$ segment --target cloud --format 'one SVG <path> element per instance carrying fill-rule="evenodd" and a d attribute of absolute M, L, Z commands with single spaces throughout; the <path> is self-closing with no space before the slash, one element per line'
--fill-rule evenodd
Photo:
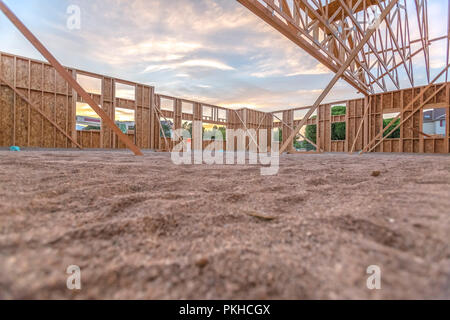
<path fill-rule="evenodd" d="M 166 39 L 160 40 L 146 41 L 134 44 L 129 45 L 122 48 L 119 48 L 119 52 L 126 55 L 150 55 L 149 59 L 152 59 L 152 55 L 164 54 L 170 57 L 184 57 L 180 54 L 190 53 L 203 47 L 200 43 L 190 42 L 181 42 L 176 39 Z"/>
<path fill-rule="evenodd" d="M 246 9 L 236 1 L 222 0 L 178 0 L 170 1 L 156 0 L 152 1 L 136 0 L 76 0 L 76 4 L 80 6 L 82 17 L 81 30 L 76 32 L 65 29 L 64 21 L 65 7 L 61 12 L 62 21 L 53 21 L 51 15 L 36 11 L 37 16 L 43 14 L 47 31 L 44 35 L 45 42 L 53 44 L 63 43 L 64 51 L 55 45 L 59 55 L 72 66 L 85 70 L 154 85 L 157 92 L 199 100 L 214 104 L 238 103 L 242 105 L 257 104 L 263 108 L 288 103 L 281 96 L 298 90 L 302 82 L 302 76 L 325 74 L 327 71 L 312 58 Z M 295 94 L 288 99 L 301 105 L 303 99 Z M 279 86 L 273 87 L 271 83 L 275 78 Z M 48 0 L 56 4 L 62 4 L 54 0 Z"/>
<path fill-rule="evenodd" d="M 148 66 L 144 71 L 144 73 L 161 71 L 164 70 L 179 70 L 185 68 L 203 68 L 223 70 L 234 70 L 234 68 L 222 62 L 214 60 L 206 59 L 199 59 L 195 60 L 188 60 L 181 62 L 177 63 L 165 64 L 156 64 Z M 174 75 L 179 77 L 180 74 Z"/>
<path fill-rule="evenodd" d="M 315 75 L 328 74 L 331 72 L 321 64 L 318 64 L 310 69 L 300 66 L 296 64 L 292 65 L 287 64 L 283 65 L 279 65 L 276 63 L 274 63 L 269 66 L 266 66 L 264 71 L 262 71 L 251 73 L 251 76 L 259 78 L 273 77 L 278 76 L 292 77 L 296 76 L 305 75 Z"/>
<path fill-rule="evenodd" d="M 185 73 L 179 73 L 174 75 L 176 76 L 174 77 L 185 78 L 189 78 L 190 76 L 189 74 Z"/>
<path fill-rule="evenodd" d="M 272 110 L 310 105 L 333 76 L 328 69 L 237 2 L 228 0 L 73 0 L 69 1 L 53 0 L 42 1 L 30 0 L 34 5 L 33 10 L 29 10 L 29 4 L 10 0 L 11 5 L 24 21 L 65 65 L 84 70 L 156 86 L 156 92 L 224 106 L 251 106 L 265 110 Z M 25 41 L 9 26 L 0 22 L 3 31 L 0 35 L 0 47 L 4 50 L 27 56 L 36 55 L 21 43 Z M 81 7 L 81 30 L 69 30 L 65 27 L 66 7 L 71 2 Z M 344 82 L 340 82 L 326 98 L 334 101 L 357 96 L 355 90 Z M 440 68 L 445 49 L 434 43 L 430 46 L 432 67 Z M 430 37 L 441 34 L 432 30 L 446 28 L 446 17 L 430 20 Z M 442 0 L 429 2 L 429 15 L 442 15 Z M 423 57 L 417 56 L 418 60 L 414 60 L 416 79 L 423 74 Z M 418 31 L 417 27 L 411 27 L 412 39 Z M 415 12 L 415 7 L 408 6 L 408 12 Z M 405 78 L 404 72 L 400 72 L 400 77 Z M 415 19 L 410 19 L 413 26 Z"/>
<path fill-rule="evenodd" d="M 234 68 L 219 61 L 204 59 L 199 59 L 195 60 L 190 60 L 183 62 L 178 65 L 181 67 L 200 67 L 217 69 L 222 70 L 234 70 Z"/>

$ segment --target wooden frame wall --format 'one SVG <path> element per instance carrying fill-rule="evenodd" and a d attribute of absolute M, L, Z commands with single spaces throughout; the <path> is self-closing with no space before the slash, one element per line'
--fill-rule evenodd
<path fill-rule="evenodd" d="M 449 153 L 449 132 L 448 128 L 449 116 L 449 89 L 450 83 L 446 83 L 444 89 L 440 91 L 418 111 L 400 127 L 400 138 L 387 138 L 373 150 L 376 152 L 397 152 L 420 153 Z M 410 115 L 412 111 L 404 109 L 420 91 L 424 87 L 418 87 L 374 95 L 371 104 L 369 114 L 369 125 L 370 139 L 374 138 L 383 128 L 383 114 L 401 112 L 401 120 Z M 431 108 L 446 108 L 446 135 L 442 138 L 429 138 L 420 133 L 423 127 L 423 110 Z M 443 84 L 437 84 L 432 86 L 426 92 L 412 107 L 417 107 L 435 92 Z M 381 141 L 377 138 L 376 142 Z"/>
<path fill-rule="evenodd" d="M 225 126 L 230 129 L 255 129 L 259 135 L 259 130 L 264 129 L 268 130 L 268 147 L 272 143 L 272 128 L 282 127 L 283 140 L 290 136 L 293 129 L 302 121 L 294 118 L 294 111 L 311 109 L 311 106 L 269 113 L 248 109 L 232 110 L 196 101 L 164 95 L 155 94 L 154 87 L 71 68 L 66 68 L 76 80 L 78 74 L 101 79 L 101 94 L 89 94 L 113 120 L 116 107 L 135 110 L 135 132 L 128 135 L 139 148 L 148 149 L 170 150 L 173 146 L 171 139 L 167 139 L 169 145 L 165 147 L 165 139 L 160 136 L 160 116 L 174 119 L 174 129 L 181 128 L 183 121 L 194 121 Z M 108 127 L 102 126 L 100 131 L 76 131 L 76 102 L 84 102 L 63 78 L 62 79 L 51 65 L 45 62 L 0 52 L 0 75 L 11 84 L 84 148 L 116 149 L 125 147 Z M 400 112 L 403 119 L 412 112 L 404 109 L 420 91 L 423 87 L 413 88 L 371 95 L 367 114 L 365 114 L 366 98 L 319 105 L 316 117 L 307 120 L 306 125 L 317 124 L 317 146 L 327 152 L 349 152 L 356 139 L 355 150 L 359 151 L 383 129 L 383 113 Z M 407 121 L 400 128 L 400 138 L 384 140 L 374 151 L 381 152 L 450 153 L 449 121 L 450 105 L 450 83 L 446 83 L 444 89 L 440 91 Z M 8 86 L 0 81 L 0 146 L 7 147 L 13 145 L 24 147 L 59 148 L 75 148 L 74 144 L 41 115 L 35 111 Z M 419 133 L 422 129 L 423 110 L 429 108 L 446 108 L 446 138 L 429 138 Z M 346 141 L 331 141 L 331 125 L 336 122 L 346 122 Z M 135 88 L 135 99 L 127 99 L 116 97 L 116 86 L 119 82 Z M 346 116 L 331 116 L 331 106 L 344 103 L 347 107 Z M 435 84 L 413 106 L 417 107 L 443 84 Z M 173 111 L 161 110 L 160 99 L 167 99 L 173 101 Z M 192 104 L 192 112 L 183 112 L 183 104 Z M 273 114 L 282 113 L 281 122 L 274 122 Z M 211 142 L 203 141 L 202 149 Z M 204 107 L 212 114 L 203 114 Z M 247 138 L 247 148 L 251 141 Z M 194 149 L 195 142 L 191 142 Z"/>
<path fill-rule="evenodd" d="M 0 75 L 7 81 L 14 84 L 15 88 L 23 94 L 47 116 L 63 129 L 84 148 L 127 148 L 124 144 L 119 142 L 116 135 L 106 126 L 102 125 L 100 131 L 76 131 L 76 102 L 85 102 L 59 75 L 53 67 L 48 63 L 6 53 L 0 51 Z M 17 145 L 23 147 L 62 148 L 73 148 L 74 144 L 53 126 L 15 94 L 12 89 L 0 81 L 0 122 L 1 128 L 0 135 L 0 146 L 6 146 Z M 151 131 L 153 124 L 152 112 L 154 91 L 153 87 L 79 70 L 67 68 L 75 80 L 78 74 L 96 78 L 101 80 L 101 94 L 90 93 L 91 98 L 114 120 L 115 107 L 135 109 L 136 132 L 128 135 L 140 148 L 149 149 L 154 147 Z M 135 87 L 135 100 L 130 100 L 115 97 L 115 83 L 122 83 Z"/>
<path fill-rule="evenodd" d="M 350 152 L 356 138 L 355 151 L 362 150 L 365 145 L 383 130 L 383 114 L 401 112 L 401 120 L 411 114 L 412 110 L 404 110 L 407 106 L 421 90 L 426 86 L 394 91 L 372 95 L 368 114 L 364 114 L 367 98 L 351 100 L 319 105 L 317 118 L 307 120 L 306 125 L 317 124 L 317 146 L 327 152 Z M 450 83 L 446 83 L 444 89 L 440 91 L 407 121 L 400 128 L 400 138 L 387 138 L 372 151 L 376 152 L 397 152 L 420 153 L 450 153 L 449 123 L 450 105 Z M 423 110 L 430 108 L 446 108 L 446 134 L 444 138 L 426 137 L 421 133 L 423 125 Z M 337 122 L 346 122 L 346 139 L 341 141 L 331 141 L 331 124 Z M 346 116 L 331 116 L 331 105 L 345 104 L 347 108 Z M 443 84 L 435 84 L 413 105 L 417 107 L 437 90 Z M 311 107 L 304 107 L 295 109 L 273 112 L 272 114 L 283 112 L 283 122 L 289 122 L 296 110 L 308 109 Z M 292 129 L 283 123 L 276 123 L 275 127 L 283 126 L 283 140 L 290 136 Z M 364 119 L 362 130 L 358 133 L 358 129 Z M 302 120 L 296 120 L 292 122 L 296 126 Z"/>
<path fill-rule="evenodd" d="M 159 111 L 159 118 L 173 119 L 173 129 L 181 129 L 184 121 L 196 121 L 202 123 L 212 124 L 229 128 L 229 114 L 230 110 L 222 107 L 187 99 L 179 98 L 167 95 L 159 94 L 155 94 L 156 103 L 156 107 Z M 159 149 L 167 151 L 173 148 L 173 143 L 171 138 L 166 137 L 166 139 L 158 134 L 160 147 Z M 161 104 L 162 99 L 173 102 L 171 110 L 166 110 L 162 109 Z M 185 104 L 192 105 L 192 112 L 190 113 L 183 112 L 183 105 Z M 207 115 L 203 113 L 204 107 L 211 109 L 211 114 Z M 212 142 L 210 141 L 202 141 L 202 148 L 204 148 Z M 193 150 L 196 144 L 193 136 L 191 146 Z M 224 142 L 224 151 L 225 149 L 225 140 Z M 165 145 L 167 140 L 168 146 Z"/>
<path fill-rule="evenodd" d="M 0 52 L 0 74 L 8 82 L 12 83 L 15 88 L 24 95 L 50 119 L 73 137 L 75 137 L 74 96 L 72 90 L 68 85 L 49 64 Z M 1 128 L 0 141 L 1 146 L 19 145 L 25 147 L 62 148 L 70 148 L 75 147 L 73 143 L 34 110 L 10 88 L 3 83 L 0 83 L 0 124 Z M 68 69 L 70 73 L 74 74 L 76 70 Z"/>

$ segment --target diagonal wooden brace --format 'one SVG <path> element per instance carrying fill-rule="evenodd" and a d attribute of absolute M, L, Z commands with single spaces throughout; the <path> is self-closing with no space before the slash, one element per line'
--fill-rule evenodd
<path fill-rule="evenodd" d="M 20 92 L 11 84 L 7 81 L 0 75 L 0 82 L 4 83 L 5 84 L 9 87 L 21 98 L 30 105 L 31 108 L 37 112 L 45 119 L 49 122 L 59 131 L 67 138 L 77 147 L 80 149 L 83 149 L 67 132 L 60 127 L 59 127 L 57 123 L 52 120 L 42 111 L 34 104 L 24 95 Z"/>
<path fill-rule="evenodd" d="M 118 136 L 119 140 L 123 142 L 135 155 L 139 156 L 143 155 L 139 148 L 118 128 L 114 122 L 100 106 L 99 107 L 92 98 L 60 63 L 56 59 L 19 19 L 6 5 L 2 0 L 0 0 L 0 9 L 6 16 L 30 42 L 47 60 L 55 69 L 60 75 L 83 99 L 100 117 L 105 124 Z"/>

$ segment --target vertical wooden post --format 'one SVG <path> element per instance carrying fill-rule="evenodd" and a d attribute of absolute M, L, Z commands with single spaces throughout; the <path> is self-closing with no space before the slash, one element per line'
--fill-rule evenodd
<path fill-rule="evenodd" d="M 354 141 L 350 151 L 350 153 L 353 153 L 355 150 L 356 145 L 360 134 L 361 134 L 363 127 L 366 122 L 366 118 L 368 115 L 371 104 L 371 97 L 367 98 L 367 97 L 364 99 L 365 103 L 364 113 L 360 121 L 361 121 L 357 132 L 354 138 Z"/>
<path fill-rule="evenodd" d="M 16 94 L 14 91 L 13 96 L 13 120 L 12 118 L 13 123 L 13 127 L 12 144 L 14 147 L 16 144 Z M 14 71 L 13 80 L 13 84 L 14 90 L 16 87 L 16 79 L 17 67 L 16 69 L 17 63 L 17 59 L 18 58 L 14 57 L 14 62 L 13 73 Z"/>

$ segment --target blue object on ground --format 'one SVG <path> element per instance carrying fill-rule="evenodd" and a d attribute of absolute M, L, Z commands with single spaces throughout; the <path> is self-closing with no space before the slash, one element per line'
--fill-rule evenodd
<path fill-rule="evenodd" d="M 20 147 L 16 146 L 11 146 L 10 149 L 10 151 L 15 151 L 16 152 L 20 151 Z"/>

